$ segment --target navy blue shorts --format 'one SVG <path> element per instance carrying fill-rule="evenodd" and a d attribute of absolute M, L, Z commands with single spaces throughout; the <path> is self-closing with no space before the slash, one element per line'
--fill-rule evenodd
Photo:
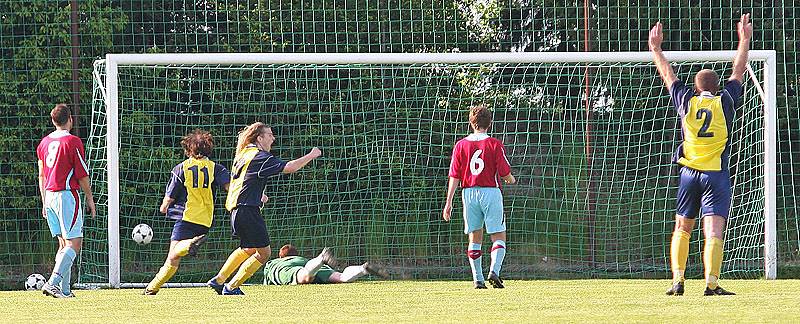
<path fill-rule="evenodd" d="M 265 222 L 263 217 L 260 213 L 260 208 L 253 206 L 246 206 L 242 205 L 234 209 L 231 213 L 231 222 L 234 238 L 238 237 L 240 241 L 240 247 L 245 248 L 262 248 L 270 245 L 270 239 L 267 231 Z"/>
<path fill-rule="evenodd" d="M 173 230 L 171 236 L 171 241 L 179 241 L 192 238 L 200 235 L 207 234 L 209 230 L 209 227 L 181 220 L 177 220 L 174 225 Z"/>
<path fill-rule="evenodd" d="M 710 215 L 717 215 L 728 219 L 731 202 L 731 193 L 730 174 L 728 170 L 720 171 L 699 171 L 683 166 L 680 170 L 680 180 L 677 193 L 677 207 L 676 214 L 691 219 L 696 219 L 699 213 L 703 216 Z"/>

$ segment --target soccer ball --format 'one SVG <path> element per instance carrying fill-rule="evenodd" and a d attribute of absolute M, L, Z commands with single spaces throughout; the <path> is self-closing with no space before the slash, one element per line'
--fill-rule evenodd
<path fill-rule="evenodd" d="M 44 277 L 41 274 L 35 273 L 28 276 L 25 282 L 25 289 L 29 291 L 36 290 L 41 290 L 46 281 Z"/>
<path fill-rule="evenodd" d="M 153 231 L 152 231 L 151 227 L 146 224 L 139 224 L 134 227 L 132 234 L 132 238 L 137 244 L 141 245 L 145 245 L 150 243 L 152 239 L 153 235 Z"/>

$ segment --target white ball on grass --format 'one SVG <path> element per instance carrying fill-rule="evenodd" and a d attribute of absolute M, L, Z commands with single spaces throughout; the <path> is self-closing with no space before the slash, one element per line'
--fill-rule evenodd
<path fill-rule="evenodd" d="M 25 285 L 25 289 L 30 291 L 33 290 L 41 290 L 46 281 L 43 275 L 36 273 L 30 275 L 26 278 Z"/>

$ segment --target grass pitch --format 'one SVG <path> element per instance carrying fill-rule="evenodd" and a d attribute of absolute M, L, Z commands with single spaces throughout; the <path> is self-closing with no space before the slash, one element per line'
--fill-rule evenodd
<path fill-rule="evenodd" d="M 664 292 L 671 283 L 666 280 L 598 280 L 520 281 L 508 280 L 505 289 L 473 290 L 470 281 L 393 281 L 330 285 L 281 286 L 248 286 L 243 288 L 247 296 L 218 296 L 210 288 L 164 288 L 157 296 L 142 296 L 140 289 L 76 291 L 77 299 L 55 299 L 43 296 L 40 292 L 0 292 L 0 306 L 4 308 L 2 322 L 149 323 L 201 323 L 284 322 L 592 322 L 706 322 L 759 322 L 800 323 L 800 280 L 724 280 L 723 286 L 739 295 L 706 297 L 702 296 L 704 284 L 700 279 L 687 281 L 685 297 L 665 297 Z"/>

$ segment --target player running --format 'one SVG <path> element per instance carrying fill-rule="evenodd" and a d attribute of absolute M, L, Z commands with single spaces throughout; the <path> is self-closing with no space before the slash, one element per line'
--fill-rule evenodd
<path fill-rule="evenodd" d="M 287 163 L 269 153 L 275 139 L 271 127 L 261 122 L 257 122 L 248 126 L 239 133 L 236 154 L 232 170 L 232 179 L 225 206 L 231 213 L 231 220 L 234 236 L 240 239 L 240 247 L 232 252 L 217 275 L 206 283 L 219 294 L 228 295 L 245 295 L 239 287 L 257 271 L 270 257 L 270 240 L 264 219 L 260 212 L 263 194 L 269 177 L 284 173 L 293 173 L 301 169 L 310 162 L 321 155 L 319 148 L 314 147 L 307 155 Z M 229 276 L 238 268 L 239 270 L 229 283 L 224 284 Z"/>
<path fill-rule="evenodd" d="M 156 275 L 144 290 L 143 295 L 153 295 L 157 294 L 162 285 L 168 281 L 176 272 L 181 258 L 187 255 L 192 256 L 196 255 L 199 246 L 205 242 L 207 234 L 212 224 L 214 207 L 212 185 L 228 190 L 230 179 L 229 171 L 222 165 L 214 162 L 208 158 L 212 151 L 214 144 L 212 135 L 208 132 L 197 129 L 184 137 L 181 143 L 187 159 L 175 166 L 172 170 L 172 175 L 166 189 L 166 193 L 159 210 L 175 221 L 171 237 L 171 241 L 167 259 Z"/>

